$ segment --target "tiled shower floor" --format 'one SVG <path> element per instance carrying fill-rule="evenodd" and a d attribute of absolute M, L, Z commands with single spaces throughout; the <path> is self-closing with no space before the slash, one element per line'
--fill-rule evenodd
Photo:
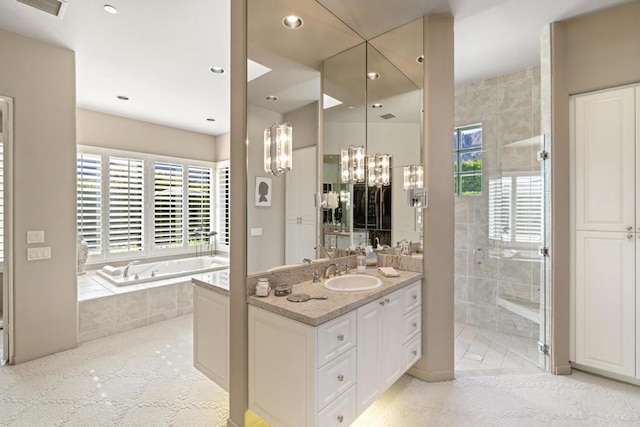
<path fill-rule="evenodd" d="M 492 331 L 475 326 L 459 323 L 455 323 L 455 366 L 456 376 L 491 375 L 522 373 L 539 373 L 543 371 L 530 361 L 537 361 L 539 357 L 537 349 L 537 339 L 518 337 Z"/>

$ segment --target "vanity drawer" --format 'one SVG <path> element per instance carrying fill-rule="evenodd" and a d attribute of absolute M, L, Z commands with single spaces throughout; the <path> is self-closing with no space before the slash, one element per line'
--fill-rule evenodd
<path fill-rule="evenodd" d="M 328 427 L 347 426 L 356 420 L 356 387 L 352 386 L 349 390 L 342 395 L 320 412 L 318 413 L 317 420 L 317 426 L 322 427 Z"/>
<path fill-rule="evenodd" d="M 403 362 L 405 371 L 415 364 L 421 357 L 421 334 L 419 334 L 403 346 L 404 359 Z"/>
<path fill-rule="evenodd" d="M 322 366 L 331 360 L 355 346 L 356 340 L 356 310 L 353 311 L 330 321 L 318 327 L 317 344 L 318 351 L 317 355 L 318 359 L 318 366 Z"/>
<path fill-rule="evenodd" d="M 403 343 L 408 341 L 411 339 L 421 331 L 421 309 L 422 308 L 418 307 L 411 312 L 403 316 Z"/>
<path fill-rule="evenodd" d="M 407 313 L 420 306 L 421 304 L 421 287 L 422 281 L 418 281 L 413 284 L 408 286 L 403 289 L 403 299 L 404 313 Z"/>
<path fill-rule="evenodd" d="M 317 385 L 318 383 L 317 396 L 317 406 L 320 410 L 325 407 L 340 395 L 356 384 L 356 349 L 354 348 L 343 355 L 325 365 L 318 370 Z"/>

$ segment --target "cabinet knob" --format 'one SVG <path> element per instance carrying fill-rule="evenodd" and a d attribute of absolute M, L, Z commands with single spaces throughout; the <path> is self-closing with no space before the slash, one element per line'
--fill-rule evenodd
<path fill-rule="evenodd" d="M 379 303 L 382 307 L 383 305 L 384 307 L 385 303 L 384 301 L 380 301 Z"/>
<path fill-rule="evenodd" d="M 390 299 L 388 298 L 386 298 L 385 301 L 386 303 L 390 303 Z"/>
<path fill-rule="evenodd" d="M 417 300 L 417 294 L 413 294 L 412 297 L 414 300 Z"/>
<path fill-rule="evenodd" d="M 633 235 L 632 234 L 628 234 L 627 237 L 628 239 L 632 239 L 633 237 Z"/>
<path fill-rule="evenodd" d="M 633 228 L 632 226 L 628 226 L 626 229 L 628 230 L 626 231 L 630 231 L 634 229 Z"/>
<path fill-rule="evenodd" d="M 413 322 L 412 325 L 412 327 L 416 328 L 417 326 L 417 322 Z"/>
<path fill-rule="evenodd" d="M 417 354 L 417 350 L 413 350 L 412 353 L 415 357 Z"/>
<path fill-rule="evenodd" d="M 337 418 L 338 422 L 341 423 L 344 421 L 344 417 L 341 415 L 340 414 Z"/>
<path fill-rule="evenodd" d="M 339 382 L 343 382 L 344 380 L 344 376 L 341 374 L 337 376 L 337 378 Z"/>
<path fill-rule="evenodd" d="M 337 339 L 339 340 L 337 341 L 344 341 L 344 336 L 345 335 L 342 334 L 338 335 Z"/>

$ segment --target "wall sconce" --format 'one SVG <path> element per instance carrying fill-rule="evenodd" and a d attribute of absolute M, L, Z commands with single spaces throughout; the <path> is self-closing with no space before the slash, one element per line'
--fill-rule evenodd
<path fill-rule="evenodd" d="M 367 156 L 368 170 L 368 186 L 376 186 L 379 188 L 390 184 L 390 156 L 387 154 L 380 154 L 378 153 L 374 156 Z"/>
<path fill-rule="evenodd" d="M 269 128 L 265 129 L 264 134 L 264 168 L 265 172 L 276 176 L 283 172 L 289 172 L 292 168 L 292 128 L 290 123 L 281 124 L 277 123 L 273 123 Z"/>
<path fill-rule="evenodd" d="M 341 183 L 347 183 L 354 184 L 357 182 L 362 182 L 364 179 L 364 146 L 349 146 L 349 149 L 341 149 Z"/>
<path fill-rule="evenodd" d="M 403 188 L 405 191 L 411 188 L 419 188 L 423 186 L 423 165 L 411 165 L 404 167 L 404 181 Z"/>

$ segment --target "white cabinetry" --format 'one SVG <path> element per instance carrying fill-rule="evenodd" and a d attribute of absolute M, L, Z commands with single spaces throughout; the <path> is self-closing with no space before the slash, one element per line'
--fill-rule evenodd
<path fill-rule="evenodd" d="M 419 296 L 421 280 L 317 327 L 304 324 L 253 306 L 249 306 L 249 407 L 272 425 L 285 427 L 346 426 L 352 423 L 357 416 L 420 358 L 420 315 Z M 418 305 L 408 306 L 405 301 L 415 301 L 410 294 L 417 295 Z M 366 396 L 360 396 L 363 389 Z"/>
<path fill-rule="evenodd" d="M 578 96 L 572 98 L 572 148 L 573 158 L 572 183 L 573 195 L 572 260 L 573 264 L 572 287 L 573 318 L 572 329 L 573 338 L 571 360 L 579 366 L 623 377 L 640 378 L 640 341 L 638 337 L 640 317 L 639 293 L 640 271 L 636 272 L 640 253 L 640 207 L 640 186 L 636 185 L 636 177 L 640 171 L 640 153 L 639 148 L 640 118 L 640 90 L 636 87 L 626 87 Z"/>
<path fill-rule="evenodd" d="M 194 295 L 193 299 L 194 311 L 193 321 L 194 331 L 194 366 L 224 389 L 228 391 L 229 351 L 229 297 L 210 290 L 204 289 L 198 286 L 194 286 Z"/>
<path fill-rule="evenodd" d="M 316 218 L 317 213 L 314 201 L 314 194 L 317 190 L 316 179 L 316 146 L 293 150 L 293 169 L 285 175 L 286 196 L 285 209 L 286 224 L 285 225 L 286 241 L 285 264 L 301 263 L 304 258 L 315 259 L 315 253 L 317 225 Z"/>

